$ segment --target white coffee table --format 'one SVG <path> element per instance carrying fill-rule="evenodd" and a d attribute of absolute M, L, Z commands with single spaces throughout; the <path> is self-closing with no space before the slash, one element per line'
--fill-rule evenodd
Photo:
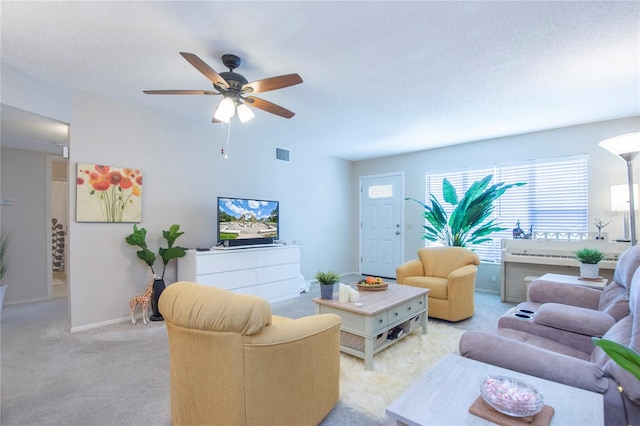
<path fill-rule="evenodd" d="M 340 351 L 365 359 L 365 370 L 373 370 L 373 355 L 401 339 L 387 340 L 378 346 L 374 347 L 374 342 L 377 336 L 387 339 L 384 333 L 398 326 L 419 319 L 423 334 L 427 334 L 427 327 L 428 305 L 427 301 L 429 289 L 395 284 L 389 284 L 388 289 L 384 291 L 361 291 L 358 304 L 352 303 L 340 303 L 338 299 L 329 300 L 318 298 L 313 299 L 316 314 L 331 313 L 337 314 L 342 318 L 341 333 L 349 333 L 354 337 L 362 339 L 363 346 L 361 350 L 341 344 Z"/>
<path fill-rule="evenodd" d="M 489 425 L 494 423 L 469 413 L 468 409 L 480 394 L 479 385 L 487 375 L 500 375 L 513 377 L 524 381 L 534 386 L 543 393 L 544 403 L 555 409 L 550 425 L 604 425 L 603 396 L 600 394 L 546 380 L 476 361 L 456 355 L 449 355 L 423 376 L 403 394 L 394 401 L 386 410 L 387 415 L 396 420 L 398 425 L 420 426 L 425 425 Z"/>

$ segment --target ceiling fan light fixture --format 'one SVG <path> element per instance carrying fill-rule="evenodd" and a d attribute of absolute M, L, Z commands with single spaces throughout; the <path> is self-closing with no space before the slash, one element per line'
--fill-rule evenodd
<path fill-rule="evenodd" d="M 238 116 L 241 122 L 245 123 L 249 121 L 255 117 L 255 115 L 253 111 L 247 105 L 240 103 L 237 108 Z"/>
<path fill-rule="evenodd" d="M 219 104 L 214 114 L 214 118 L 221 121 L 228 123 L 230 119 L 234 116 L 235 112 L 235 104 L 234 100 L 229 97 L 225 97 Z"/>

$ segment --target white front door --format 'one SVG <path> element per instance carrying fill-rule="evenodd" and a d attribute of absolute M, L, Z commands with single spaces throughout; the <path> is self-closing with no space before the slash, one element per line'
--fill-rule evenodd
<path fill-rule="evenodd" d="M 395 269 L 402 263 L 403 237 L 403 173 L 360 177 L 360 274 L 390 278 L 395 278 Z"/>

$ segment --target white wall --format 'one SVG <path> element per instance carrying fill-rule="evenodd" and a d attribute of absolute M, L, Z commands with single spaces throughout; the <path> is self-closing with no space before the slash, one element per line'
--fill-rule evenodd
<path fill-rule="evenodd" d="M 356 185 L 359 176 L 393 172 L 405 172 L 405 196 L 420 199 L 425 199 L 425 173 L 478 167 L 501 163 L 587 154 L 589 158 L 588 162 L 589 198 L 589 218 L 597 217 L 616 220 L 605 231 L 621 234 L 622 227 L 621 222 L 622 216 L 611 216 L 610 207 L 610 185 L 627 183 L 626 166 L 624 161 L 599 147 L 597 143 L 604 139 L 622 134 L 640 131 L 640 117 L 627 118 L 482 141 L 455 146 L 371 160 L 361 161 L 354 164 L 352 186 Z M 417 249 L 424 246 L 421 233 L 423 221 L 421 207 L 414 203 L 407 202 L 405 210 L 405 260 L 414 258 Z M 494 291 L 499 288 L 499 282 L 490 283 L 485 281 L 492 275 L 500 277 L 499 268 L 493 267 L 479 273 L 478 287 Z M 635 181 L 639 179 L 640 161 L 636 161 L 634 165 Z M 354 224 L 358 223 L 357 211 L 352 218 Z M 357 201 L 357 192 L 352 197 Z M 503 224 L 508 227 L 514 224 Z"/>
<path fill-rule="evenodd" d="M 230 156 L 226 161 L 220 154 L 220 143 L 215 141 L 219 127 L 206 123 L 191 122 L 88 94 L 80 94 L 74 97 L 70 135 L 70 164 L 85 162 L 140 169 L 144 173 L 142 226 L 148 230 L 147 242 L 154 250 L 161 241 L 161 231 L 177 222 L 185 233 L 177 242 L 185 247 L 212 246 L 215 241 L 215 220 L 217 195 L 280 200 L 281 239 L 288 242 L 295 239 L 302 241 L 302 267 L 305 278 L 311 279 L 317 269 L 330 267 L 343 272 L 351 269 L 348 247 L 334 244 L 335 236 L 349 235 L 351 231 L 348 220 L 336 220 L 341 214 L 348 217 L 351 208 L 350 165 L 347 161 L 298 151 L 292 153 L 293 162 L 289 164 L 277 163 L 273 158 L 273 147 L 265 145 L 238 127 L 232 133 Z M 143 291 L 149 275 L 146 265 L 135 257 L 135 248 L 126 245 L 124 238 L 132 231 L 132 224 L 80 223 L 72 220 L 70 224 L 70 269 L 71 319 L 72 329 L 123 319 L 128 316 L 128 299 Z M 71 211 L 75 211 L 75 179 L 70 179 Z M 175 262 L 164 277 L 167 284 L 176 280 Z"/>
<path fill-rule="evenodd" d="M 47 221 L 47 209 L 46 204 L 48 177 L 47 159 L 45 154 L 11 149 L 2 149 L 0 173 L 2 177 L 1 183 L 2 197 L 15 199 L 15 205 L 2 205 L 2 229 L 9 234 L 11 239 L 8 261 L 9 267 L 1 283 L 9 286 L 6 293 L 5 303 L 45 300 L 50 296 L 49 291 L 50 269 L 48 261 L 48 255 L 51 249 L 51 225 Z"/>

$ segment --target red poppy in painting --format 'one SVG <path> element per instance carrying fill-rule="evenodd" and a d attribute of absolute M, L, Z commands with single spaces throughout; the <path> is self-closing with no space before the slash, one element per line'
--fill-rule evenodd
<path fill-rule="evenodd" d="M 84 183 L 84 179 L 82 177 L 78 177 L 77 180 L 77 185 L 83 185 Z"/>
<path fill-rule="evenodd" d="M 123 177 L 121 173 L 118 171 L 113 171 L 108 174 L 108 179 L 111 184 L 115 185 L 119 185 Z"/>
<path fill-rule="evenodd" d="M 100 191 L 104 191 L 108 189 L 111 185 L 108 180 L 102 180 L 97 182 L 92 185 L 94 189 Z"/>
<path fill-rule="evenodd" d="M 101 174 L 108 174 L 110 170 L 110 167 L 108 166 L 100 165 L 96 165 L 95 168 L 96 171 Z"/>
<path fill-rule="evenodd" d="M 126 189 L 130 188 L 133 184 L 133 183 L 129 177 L 123 177 L 119 184 L 120 186 L 123 190 Z"/>

